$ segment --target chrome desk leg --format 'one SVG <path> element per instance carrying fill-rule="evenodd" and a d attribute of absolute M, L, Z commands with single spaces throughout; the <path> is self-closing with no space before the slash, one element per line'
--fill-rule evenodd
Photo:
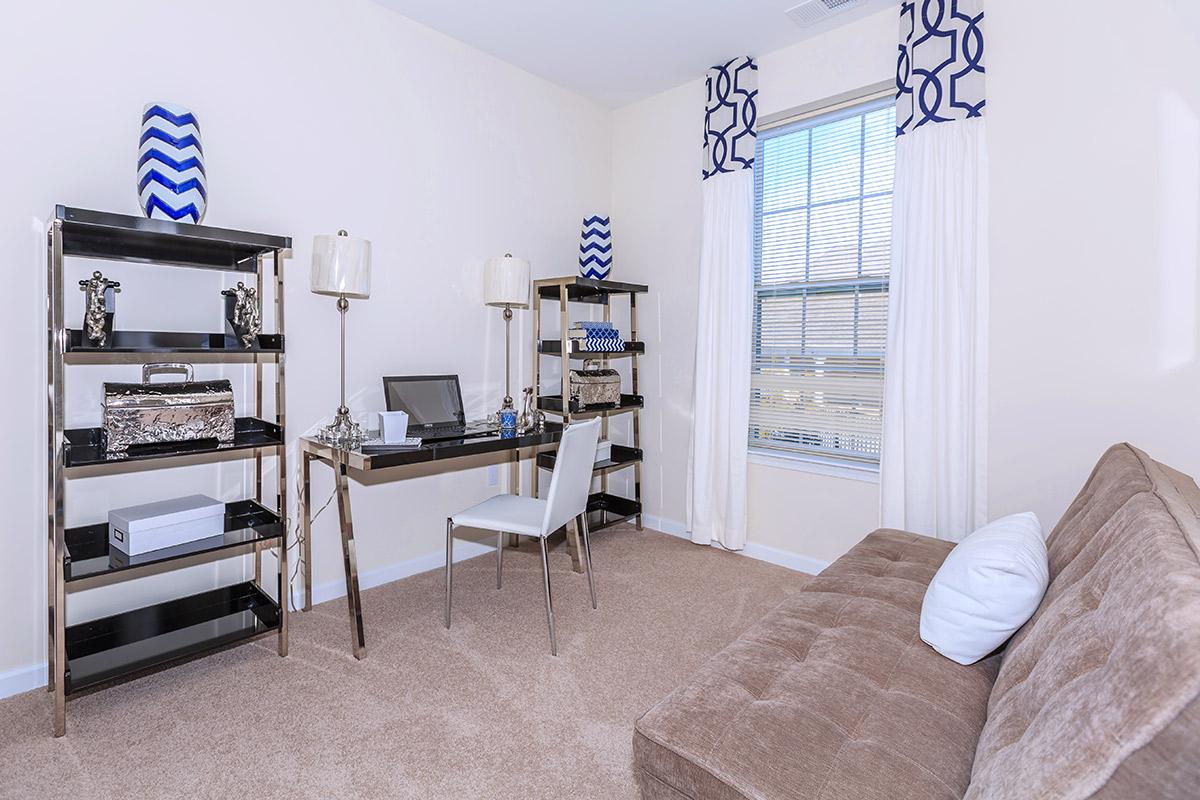
<path fill-rule="evenodd" d="M 520 486 L 520 450 L 513 450 L 510 456 L 509 489 L 510 487 L 510 494 L 517 495 L 521 495 Z M 520 540 L 517 534 L 507 534 L 508 546 L 515 548 L 519 548 Z M 537 467 L 535 454 L 532 468 L 536 473 Z M 536 487 L 533 495 L 536 496 Z"/>
<path fill-rule="evenodd" d="M 579 517 L 582 541 L 583 559 L 589 585 L 592 607 L 596 610 L 597 604 L 595 586 L 590 548 L 590 539 L 586 512 Z"/>
<path fill-rule="evenodd" d="M 352 648 L 355 658 L 360 659 L 364 658 L 366 653 L 356 551 L 354 539 L 347 466 L 339 461 L 334 464 L 343 551 L 349 613 L 351 622 Z"/>
<path fill-rule="evenodd" d="M 501 532 L 497 534 L 496 580 L 496 586 L 498 590 L 501 589 L 502 581 L 502 567 L 504 544 L 504 533 Z"/>
<path fill-rule="evenodd" d="M 557 652 L 554 613 L 552 606 L 547 543 L 545 535 L 539 538 L 544 581 L 544 590 L 552 657 L 556 656 Z"/>
<path fill-rule="evenodd" d="M 446 528 L 446 556 L 445 579 L 445 626 L 448 630 L 451 625 L 452 583 L 453 559 L 453 523 L 452 518 L 448 518 Z"/>
<path fill-rule="evenodd" d="M 310 471 L 312 456 L 309 452 L 302 452 L 301 456 L 302 464 L 302 489 L 300 495 L 300 511 L 302 526 L 302 554 L 304 577 L 304 598 L 303 611 L 310 611 L 312 607 L 312 576 L 313 572 L 312 561 L 311 518 L 311 496 Z"/>

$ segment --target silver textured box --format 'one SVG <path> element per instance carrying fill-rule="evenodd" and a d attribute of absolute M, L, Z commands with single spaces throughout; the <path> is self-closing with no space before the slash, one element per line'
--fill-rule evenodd
<path fill-rule="evenodd" d="M 572 411 L 582 411 L 590 407 L 619 406 L 621 399 L 621 379 L 616 370 L 603 368 L 592 368 L 587 365 L 594 363 L 590 360 L 585 362 L 583 369 L 571 369 L 569 373 L 570 407 Z"/>
<path fill-rule="evenodd" d="M 131 556 L 220 535 L 224 532 L 224 503 L 202 494 L 182 497 L 113 510 L 109 512 L 109 545 Z"/>
<path fill-rule="evenodd" d="M 233 444 L 235 430 L 233 393 L 230 380 L 193 381 L 190 364 L 148 364 L 143 367 L 143 383 L 104 382 L 103 425 L 106 451 L 122 452 L 135 445 L 156 444 L 214 439 L 218 444 Z M 152 374 L 178 370 L 186 374 L 185 381 L 150 383 Z"/>

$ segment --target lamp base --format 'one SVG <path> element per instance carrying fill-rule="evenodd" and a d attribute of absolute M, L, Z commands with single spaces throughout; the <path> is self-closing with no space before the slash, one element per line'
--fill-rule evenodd
<path fill-rule="evenodd" d="M 337 409 L 333 421 L 319 430 L 315 437 L 321 442 L 340 448 L 353 448 L 362 444 L 368 437 L 359 424 L 352 419 L 346 406 L 342 406 Z"/>

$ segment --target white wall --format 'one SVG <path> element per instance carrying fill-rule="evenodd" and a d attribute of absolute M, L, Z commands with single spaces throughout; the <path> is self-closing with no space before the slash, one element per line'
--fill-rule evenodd
<path fill-rule="evenodd" d="M 151 100 L 175 101 L 195 109 L 202 129 L 211 194 L 206 224 L 293 236 L 293 255 L 287 262 L 288 434 L 293 442 L 337 405 L 337 317 L 332 300 L 307 292 L 311 236 L 343 227 L 374 242 L 374 276 L 371 300 L 352 303 L 349 319 L 348 390 L 355 413 L 382 408 L 381 374 L 460 372 L 470 412 L 481 416 L 501 398 L 503 330 L 499 312 L 482 307 L 481 271 L 484 258 L 509 250 L 532 260 L 537 277 L 573 271 L 580 218 L 610 202 L 610 112 L 365 0 L 191 4 L 124 2 L 98 4 L 45 2 L 6 7 L 0 62 L 0 176 L 0 246 L 7 303 L 0 317 L 6 385 L 0 403 L 6 439 L 0 474 L 5 553 L 0 569 L 0 691 L 31 679 L 45 654 L 44 229 L 55 203 L 136 214 L 135 163 L 142 105 Z M 411 479 L 354 487 L 360 569 L 367 574 L 440 550 L 445 514 L 494 494 L 482 465 L 454 473 L 417 472 Z M 219 330 L 219 290 L 232 277 L 179 269 L 98 265 L 123 282 L 117 325 L 183 330 Z M 198 490 L 237 498 L 242 464 L 160 471 L 70 481 L 68 524 L 102 521 L 110 507 Z M 72 596 L 70 622 L 231 577 L 206 566 L 182 577 L 177 573 Z M 68 367 L 68 425 L 98 424 L 98 383 L 113 374 L 131 377 L 137 370 L 88 367 Z M 315 524 L 315 582 L 339 587 L 342 572 L 334 509 Z M 77 318 L 81 299 L 71 282 L 96 265 L 76 263 L 68 275 L 67 310 Z M 527 312 L 517 312 L 520 370 L 528 376 Z M 313 498 L 321 504 L 333 489 L 328 470 L 315 466 Z M 178 54 L 162 41 L 179 42 Z"/>
<path fill-rule="evenodd" d="M 994 516 L 1032 507 L 1048 525 L 1057 520 L 1107 444 L 1127 440 L 1187 474 L 1200 475 L 1200 428 L 1195 419 L 1200 390 L 1200 285 L 1200 5 L 1188 0 L 1157 0 L 1138 4 L 1136 14 L 1115 0 L 1090 4 L 1085 15 L 1068 3 L 1009 2 L 989 5 L 988 103 L 991 168 L 991 392 L 990 511 Z"/>
<path fill-rule="evenodd" d="M 1092 3 L 1083 15 L 1075 4 L 1006 0 L 988 3 L 988 109 L 991 163 L 991 308 L 990 515 L 1032 509 L 1053 526 L 1107 445 L 1127 439 L 1187 473 L 1200 474 L 1200 428 L 1193 422 L 1200 383 L 1197 270 L 1200 226 L 1200 10 L 1179 0 L 1143 3 L 1135 17 L 1114 0 Z M 614 135 L 614 221 L 625 262 L 636 261 L 672 323 L 650 350 L 679 381 L 690 381 L 694 334 L 694 280 L 700 216 L 699 173 L 703 83 L 699 80 L 617 111 Z M 822 561 L 837 557 L 877 524 L 878 485 L 751 464 L 750 543 Z M 887 10 L 796 46 L 759 56 L 759 113 L 764 116 L 891 79 L 894 73 L 897 15 Z M 650 486 L 650 513 L 681 526 L 685 515 L 684 479 L 688 456 L 686 403 L 681 401 L 649 410 L 662 432 L 648 458 L 660 484 Z"/>

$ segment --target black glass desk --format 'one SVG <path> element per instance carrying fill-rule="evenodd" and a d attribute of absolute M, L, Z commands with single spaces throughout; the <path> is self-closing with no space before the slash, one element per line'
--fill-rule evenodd
<path fill-rule="evenodd" d="M 560 442 L 563 428 L 560 424 L 547 422 L 543 432 L 521 434 L 507 438 L 497 434 L 472 438 L 442 441 L 415 448 L 368 455 L 359 450 L 333 447 L 310 437 L 302 437 L 299 442 L 303 485 L 299 500 L 303 534 L 302 555 L 304 563 L 304 611 L 310 610 L 312 602 L 312 557 L 310 467 L 313 460 L 328 464 L 334 472 L 351 629 L 353 654 L 360 659 L 366 655 L 357 561 L 351 509 L 348 474 L 350 470 L 367 471 L 444 461 L 499 452 L 510 452 L 513 465 L 517 463 L 521 450 Z M 509 481 L 514 493 L 519 493 L 519 480 Z"/>

